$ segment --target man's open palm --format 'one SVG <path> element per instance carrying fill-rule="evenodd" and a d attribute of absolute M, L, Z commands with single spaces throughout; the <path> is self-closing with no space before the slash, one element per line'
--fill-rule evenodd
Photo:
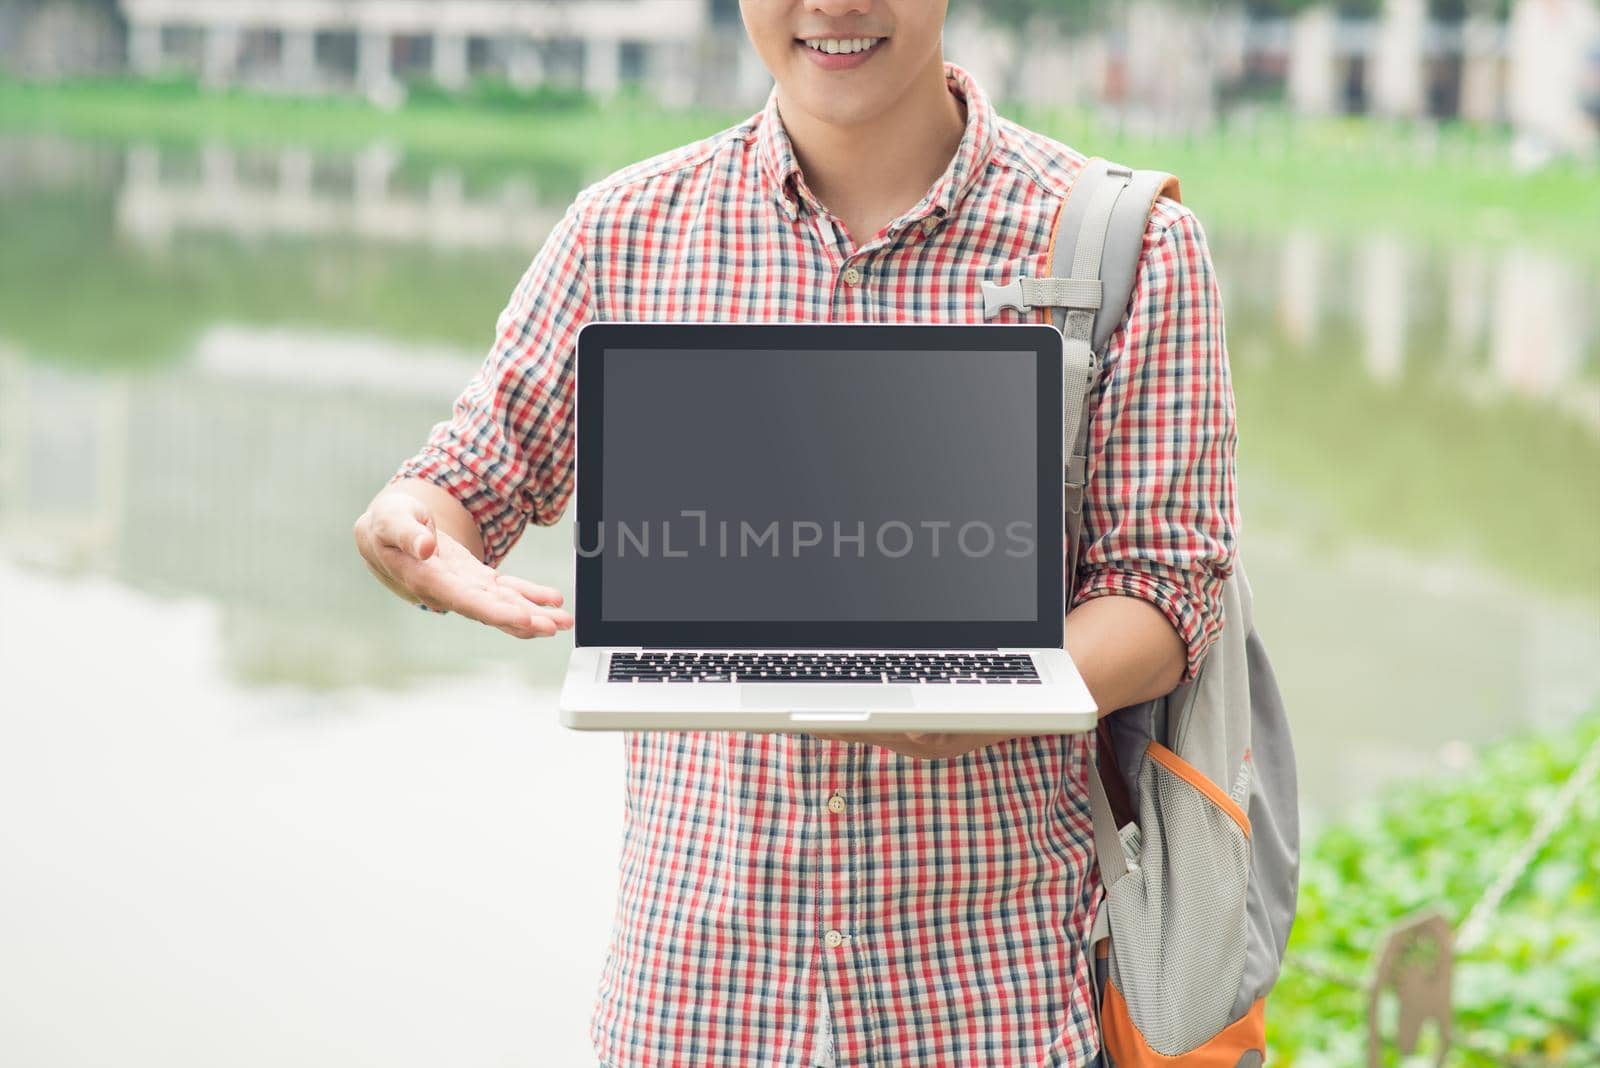
<path fill-rule="evenodd" d="M 557 590 L 501 573 L 483 563 L 455 538 L 437 529 L 425 503 L 403 494 L 386 494 L 379 497 L 356 524 L 355 537 L 368 568 L 392 593 L 435 610 L 454 612 L 519 637 L 551 636 L 574 625 L 571 614 L 561 608 L 562 596 Z"/>

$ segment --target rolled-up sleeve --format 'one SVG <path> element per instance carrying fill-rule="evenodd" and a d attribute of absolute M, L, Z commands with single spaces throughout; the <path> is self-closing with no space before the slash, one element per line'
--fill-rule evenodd
<path fill-rule="evenodd" d="M 559 219 L 520 280 L 497 322 L 497 337 L 486 358 L 455 401 L 450 419 L 435 425 L 421 450 L 403 463 L 391 479 L 420 478 L 444 488 L 463 504 L 479 527 L 487 562 L 493 567 L 512 549 L 529 520 L 547 525 L 558 521 L 572 492 L 574 352 L 577 333 L 593 314 L 584 241 L 582 196 Z"/>
<path fill-rule="evenodd" d="M 1150 601 L 1170 622 L 1188 647 L 1183 682 L 1194 678 L 1200 661 L 1222 629 L 1221 590 L 1234 562 L 1238 514 L 1235 484 L 1236 420 L 1220 296 L 1203 229 L 1191 210 L 1163 196 L 1150 217 L 1128 314 L 1108 342 L 1104 369 L 1091 405 L 1088 480 L 1085 496 L 1083 546 L 1072 608 L 1098 596 L 1123 595 Z"/>

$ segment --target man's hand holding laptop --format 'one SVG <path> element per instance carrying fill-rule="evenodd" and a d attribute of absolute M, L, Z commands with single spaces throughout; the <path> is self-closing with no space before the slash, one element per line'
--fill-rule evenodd
<path fill-rule="evenodd" d="M 874 744 L 907 756 L 920 759 L 945 759 L 957 757 L 1018 736 L 1014 734 L 979 734 L 932 732 L 882 733 L 858 733 L 846 734 L 809 732 L 815 737 L 836 741 Z"/>

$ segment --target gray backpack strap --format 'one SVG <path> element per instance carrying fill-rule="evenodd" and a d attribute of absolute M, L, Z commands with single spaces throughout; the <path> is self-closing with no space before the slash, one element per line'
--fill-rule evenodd
<path fill-rule="evenodd" d="M 1117 827 L 1108 795 L 1101 774 L 1087 775 L 1092 824 L 1096 845 L 1097 860 L 1104 885 L 1111 886 L 1129 870 L 1129 860 L 1121 830 Z"/>
<path fill-rule="evenodd" d="M 1125 316 L 1134 285 L 1151 207 L 1159 195 L 1179 198 L 1178 180 L 1166 172 L 1131 169 L 1095 156 L 1086 163 L 1074 181 L 1060 211 L 1053 240 L 1053 278 L 1019 278 L 1006 285 L 983 282 L 986 319 L 1008 306 L 1025 312 L 1035 307 L 1053 307 L 1053 320 L 1064 336 L 1064 493 L 1069 595 L 1074 586 L 1081 545 L 1082 506 L 1087 476 L 1088 430 L 1088 400 L 1098 377 L 1106 344 Z"/>
<path fill-rule="evenodd" d="M 1122 710 L 1105 724 L 1087 791 L 1098 865 L 1105 891 L 1089 931 L 1104 1060 L 1115 1068 L 1160 1058 L 1178 1063 L 1260 1066 L 1266 1057 L 1264 1001 L 1279 975 L 1296 901 L 1299 841 L 1293 757 L 1280 693 L 1253 623 L 1241 559 L 1223 583 L 1222 631 L 1194 678 L 1161 698 Z M 1054 277 L 984 285 L 986 315 L 1050 306 L 1064 339 L 1064 490 L 1069 592 L 1076 584 L 1087 474 L 1089 399 L 1103 366 L 1109 339 L 1128 314 L 1152 207 L 1159 195 L 1180 199 L 1176 180 L 1163 172 L 1132 170 L 1097 158 L 1084 165 L 1058 215 L 1051 256 Z M 1120 807 L 1119 785 L 1137 800 L 1129 812 Z M 1124 760 L 1125 742 L 1138 748 L 1133 760 Z"/>
<path fill-rule="evenodd" d="M 1064 511 L 1067 545 L 1068 600 L 1075 589 L 1082 536 L 1082 509 L 1087 478 L 1089 398 L 1101 370 L 1105 346 L 1128 312 L 1151 208 L 1159 195 L 1180 198 L 1178 182 L 1171 174 L 1152 170 L 1134 170 L 1097 157 L 1088 161 L 1075 180 L 1060 211 L 1053 237 L 1052 278 L 1019 278 L 1006 285 L 983 282 L 986 319 L 1008 306 L 1026 312 L 1035 307 L 1052 307 L 1053 320 L 1064 336 Z M 1090 775 L 1089 798 L 1103 883 L 1109 886 L 1129 870 L 1127 850 L 1099 775 Z"/>

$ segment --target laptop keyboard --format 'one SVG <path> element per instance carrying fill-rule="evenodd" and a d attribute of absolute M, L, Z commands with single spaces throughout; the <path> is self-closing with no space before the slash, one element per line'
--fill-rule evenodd
<path fill-rule="evenodd" d="M 979 651 L 926 653 L 906 652 L 721 652 L 680 651 L 674 652 L 620 652 L 611 654 L 608 682 L 752 683 L 773 682 L 956 684 L 1037 684 L 1041 682 L 1030 655 Z"/>

